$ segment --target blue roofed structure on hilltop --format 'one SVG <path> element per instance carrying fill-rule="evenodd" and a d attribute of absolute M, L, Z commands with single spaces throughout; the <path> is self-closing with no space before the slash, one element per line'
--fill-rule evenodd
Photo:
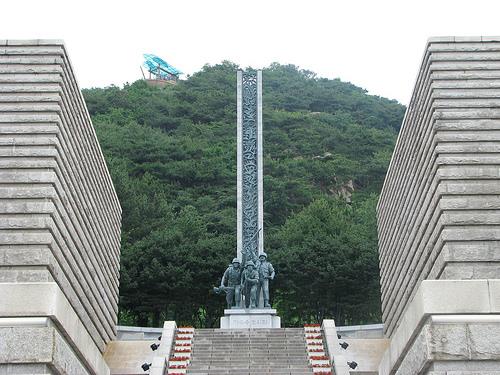
<path fill-rule="evenodd" d="M 144 54 L 145 61 L 144 61 L 142 66 L 146 68 L 149 74 L 148 78 L 145 76 L 144 71 L 141 66 L 142 73 L 144 78 L 149 84 L 157 86 L 163 86 L 166 84 L 173 84 L 177 83 L 180 75 L 184 73 L 169 64 L 164 60 L 157 56 L 153 54 Z"/>

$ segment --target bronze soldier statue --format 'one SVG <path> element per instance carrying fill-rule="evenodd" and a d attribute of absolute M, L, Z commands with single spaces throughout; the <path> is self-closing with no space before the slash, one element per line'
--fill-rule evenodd
<path fill-rule="evenodd" d="M 257 266 L 257 269 L 259 277 L 259 282 L 257 288 L 257 298 L 260 298 L 260 291 L 262 290 L 263 294 L 264 306 L 266 308 L 270 308 L 271 306 L 269 302 L 269 280 L 273 280 L 275 276 L 275 271 L 271 263 L 267 261 L 267 254 L 263 252 L 259 256 L 259 262 Z"/>
<path fill-rule="evenodd" d="M 245 302 L 246 308 L 257 308 L 257 289 L 259 281 L 259 276 L 254 263 L 252 260 L 246 262 L 245 269 L 242 274 L 241 281 L 241 286 L 243 290 L 245 297 Z"/>
<path fill-rule="evenodd" d="M 240 267 L 240 262 L 238 258 L 234 258 L 231 265 L 230 264 L 224 273 L 222 278 L 221 283 L 219 290 L 224 290 L 226 294 L 227 307 L 228 309 L 232 307 L 240 308 L 241 298 L 240 287 L 241 289 L 241 279 L 242 271 Z M 224 286 L 225 282 L 227 286 Z"/>

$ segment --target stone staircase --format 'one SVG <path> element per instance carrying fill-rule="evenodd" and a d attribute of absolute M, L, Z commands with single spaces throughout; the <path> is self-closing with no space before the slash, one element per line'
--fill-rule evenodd
<path fill-rule="evenodd" d="M 224 374 L 242 375 L 273 374 L 280 375 L 291 374 L 295 375 L 312 374 L 313 370 L 309 363 L 306 348 L 304 329 L 300 328 L 283 328 L 281 329 L 235 330 L 205 329 L 196 329 L 193 337 L 191 361 L 187 369 L 187 374 L 207 375 Z"/>

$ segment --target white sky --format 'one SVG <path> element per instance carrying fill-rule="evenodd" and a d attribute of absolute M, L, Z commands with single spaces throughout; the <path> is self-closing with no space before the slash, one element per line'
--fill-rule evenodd
<path fill-rule="evenodd" d="M 262 68 L 273 62 L 292 63 L 328 78 L 339 78 L 367 89 L 371 93 L 398 100 L 404 104 L 408 102 L 426 41 L 429 36 L 450 35 L 500 35 L 500 1 L 496 0 L 398 0 L 305 0 L 301 1 L 289 0 L 163 0 L 136 1 L 94 0 L 0 0 L 0 39 L 22 39 L 56 38 L 65 40 L 81 87 L 119 85 L 139 79 L 143 53 L 154 53 L 185 73 L 194 73 L 206 63 L 214 64 L 224 60 L 230 60 L 244 67 Z"/>

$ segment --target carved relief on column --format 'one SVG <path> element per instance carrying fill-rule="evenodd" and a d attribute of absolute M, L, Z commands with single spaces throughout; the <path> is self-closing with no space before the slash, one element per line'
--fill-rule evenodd
<path fill-rule="evenodd" d="M 247 259 L 256 260 L 258 255 L 259 223 L 258 159 L 258 99 L 257 72 L 243 72 L 242 77 L 242 124 L 241 128 L 242 150 L 241 167 L 242 189 L 241 194 L 242 216 L 242 259 L 244 263 Z"/>

